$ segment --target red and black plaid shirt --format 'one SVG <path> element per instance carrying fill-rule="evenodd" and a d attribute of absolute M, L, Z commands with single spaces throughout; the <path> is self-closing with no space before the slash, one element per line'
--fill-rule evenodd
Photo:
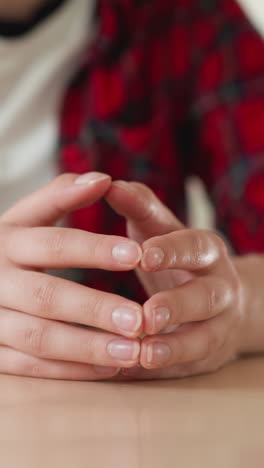
<path fill-rule="evenodd" d="M 229 240 L 236 253 L 264 252 L 264 42 L 234 0 L 98 0 L 98 17 L 99 31 L 93 47 L 89 47 L 81 72 L 66 96 L 62 118 L 61 158 L 63 170 L 81 173 L 93 170 L 107 172 L 115 179 L 137 180 L 147 184 L 183 220 L 185 204 L 184 189 L 186 177 L 196 173 L 205 183 L 217 211 L 217 227 Z M 103 233 L 124 234 L 124 222 L 102 202 L 91 208 L 74 213 L 70 221 L 75 227 Z M 89 284 L 133 297 L 133 281 L 130 274 L 87 272 L 87 280 Z"/>

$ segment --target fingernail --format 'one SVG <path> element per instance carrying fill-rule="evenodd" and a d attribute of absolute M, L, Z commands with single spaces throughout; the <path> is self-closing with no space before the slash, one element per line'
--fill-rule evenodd
<path fill-rule="evenodd" d="M 119 372 L 119 370 L 118 368 L 110 367 L 97 366 L 93 366 L 93 368 L 96 374 L 100 376 L 113 376 Z"/>
<path fill-rule="evenodd" d="M 124 307 L 120 307 L 115 310 L 112 314 L 112 317 L 113 323 L 117 326 L 119 330 L 122 330 L 128 332 L 135 332 L 140 329 L 140 328 L 142 324 L 142 315 L 139 309 L 134 308 L 125 306 Z"/>
<path fill-rule="evenodd" d="M 109 179 L 109 175 L 96 172 L 91 172 L 80 175 L 75 181 L 75 184 L 79 185 L 84 184 L 91 184 L 104 180 Z"/>
<path fill-rule="evenodd" d="M 166 363 L 169 359 L 171 354 L 171 350 L 169 346 L 167 344 L 163 343 L 155 343 L 153 344 L 149 344 L 147 347 L 147 363 L 150 365 L 162 365 Z"/>
<path fill-rule="evenodd" d="M 134 342 L 127 340 L 117 339 L 119 340 L 112 341 L 108 346 L 108 352 L 111 357 L 119 360 L 126 361 L 134 361 L 138 358 L 140 351 L 140 345 L 138 342 Z"/>
<path fill-rule="evenodd" d="M 154 270 L 158 269 L 161 265 L 163 261 L 165 256 L 164 251 L 160 248 L 148 248 L 143 254 L 142 262 L 142 266 L 146 269 L 150 270 Z"/>
<path fill-rule="evenodd" d="M 138 245 L 134 242 L 124 242 L 122 243 L 117 245 L 113 248 L 112 253 L 113 258 L 123 265 L 134 265 L 140 261 L 142 253 Z"/>
<path fill-rule="evenodd" d="M 153 324 L 153 330 L 156 334 L 157 333 L 164 329 L 168 325 L 170 318 L 170 310 L 166 307 L 157 307 L 153 312 L 154 317 Z"/>
<path fill-rule="evenodd" d="M 135 192 L 135 190 L 133 186 L 134 185 L 132 185 L 128 182 L 122 180 L 118 180 L 118 181 L 113 182 L 113 186 L 121 187 L 122 188 L 126 190 Z"/>

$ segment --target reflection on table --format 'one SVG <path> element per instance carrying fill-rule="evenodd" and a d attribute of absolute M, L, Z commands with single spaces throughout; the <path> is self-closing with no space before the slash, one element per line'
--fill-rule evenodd
<path fill-rule="evenodd" d="M 2 468 L 51 468 L 85 467 L 94 468 L 165 468 L 169 467 L 190 468 L 264 468 L 263 432 L 264 410 L 264 357 L 259 357 L 238 361 L 215 374 L 187 379 L 161 382 L 96 383 L 50 381 L 4 376 L 0 376 L 0 460 Z"/>

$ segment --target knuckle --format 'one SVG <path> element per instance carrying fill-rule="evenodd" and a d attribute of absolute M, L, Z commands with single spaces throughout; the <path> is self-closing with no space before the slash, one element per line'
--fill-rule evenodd
<path fill-rule="evenodd" d="M 235 306 L 238 302 L 239 296 L 234 289 L 233 285 L 227 284 L 225 281 L 222 289 L 222 293 L 220 296 L 220 290 L 219 293 L 219 304 L 221 304 L 221 308 L 219 307 L 220 312 L 228 308 Z"/>
<path fill-rule="evenodd" d="M 226 244 L 222 238 L 219 235 L 212 231 L 206 231 L 210 245 L 217 249 L 218 255 L 218 257 L 223 255 L 227 255 L 228 253 L 227 245 Z"/>
<path fill-rule="evenodd" d="M 91 316 L 94 324 L 96 325 L 100 325 L 102 315 L 102 311 L 104 308 L 104 300 L 103 295 L 97 294 L 96 294 L 92 303 L 91 304 Z M 106 319 L 106 314 L 105 317 Z"/>
<path fill-rule="evenodd" d="M 93 251 L 93 256 L 97 261 L 97 262 L 101 260 L 103 255 L 104 257 L 105 255 L 105 241 L 104 237 L 97 235 L 95 241 L 94 240 Z"/>
<path fill-rule="evenodd" d="M 87 301 L 85 301 L 81 304 L 80 305 L 80 313 L 81 317 L 87 317 L 88 324 L 91 326 L 95 326 L 99 327 L 102 323 L 102 318 L 106 323 L 107 316 L 101 313 L 104 307 L 104 300 L 102 296 L 101 298 L 101 294 L 91 293 L 93 294 L 88 297 L 87 296 Z"/>
<path fill-rule="evenodd" d="M 191 241 L 190 239 L 191 246 L 190 251 L 192 252 L 192 256 L 195 267 L 199 268 L 204 268 L 212 264 L 215 260 L 215 247 L 210 243 L 208 233 L 205 231 L 200 230 L 191 232 Z"/>
<path fill-rule="evenodd" d="M 191 251 L 194 253 L 192 254 L 195 265 L 199 267 L 202 266 L 203 262 L 203 258 L 205 253 L 205 240 L 202 231 L 195 231 L 197 232 L 192 232 L 191 236 Z"/>
<path fill-rule="evenodd" d="M 224 280 L 219 279 L 215 278 L 213 285 L 211 282 L 201 281 L 202 294 L 203 298 L 204 307 L 204 319 L 208 319 L 217 315 L 222 312 L 233 303 L 234 295 L 232 289 L 228 283 Z"/>
<path fill-rule="evenodd" d="M 219 237 L 218 235 L 212 232 L 204 230 L 196 230 L 198 231 L 193 231 L 191 241 L 191 249 L 193 253 L 193 257 L 195 265 L 199 268 L 204 268 L 208 267 L 216 262 L 223 253 L 226 252 L 226 247 L 223 241 Z"/>
<path fill-rule="evenodd" d="M 93 336 L 92 334 L 85 340 L 81 340 L 79 344 L 79 353 L 81 357 L 81 361 L 83 361 L 87 363 L 97 363 L 98 361 L 98 350 L 96 345 L 96 341 L 95 334 Z"/>
<path fill-rule="evenodd" d="M 207 319 L 212 317 L 217 314 L 216 313 L 219 306 L 220 297 L 216 289 L 205 282 L 201 282 L 202 293 L 204 305 L 203 307 L 204 309 L 204 319 Z"/>
<path fill-rule="evenodd" d="M 216 315 L 231 307 L 235 306 L 239 301 L 240 295 L 239 290 L 240 292 L 240 284 L 238 279 L 231 279 L 228 281 L 225 279 L 219 278 L 215 280 L 214 285 L 211 289 L 211 295 L 210 292 L 210 288 L 208 288 L 210 296 L 208 302 L 210 305 L 212 316 L 211 314 L 208 318 Z"/>
<path fill-rule="evenodd" d="M 44 242 L 44 246 L 46 251 L 47 250 L 49 255 L 52 255 L 53 259 L 57 260 L 57 261 L 62 259 L 64 253 L 66 241 L 66 234 L 62 229 L 58 229 L 55 233 L 53 232 L 47 236 Z"/>
<path fill-rule="evenodd" d="M 55 278 L 49 280 L 38 286 L 34 288 L 33 293 L 33 300 L 39 311 L 45 314 L 48 312 L 50 313 L 53 307 L 56 302 L 57 292 L 57 288 L 56 279 Z"/>
<path fill-rule="evenodd" d="M 47 352 L 47 333 L 46 329 L 42 326 L 38 326 L 40 327 L 30 327 L 26 329 L 24 336 L 24 343 L 27 350 L 29 352 L 33 355 L 41 356 L 45 356 Z"/>
<path fill-rule="evenodd" d="M 221 303 L 221 299 L 217 292 L 218 291 L 214 288 L 210 288 L 208 292 L 208 317 L 212 317 L 216 315 L 219 309 L 219 307 Z"/>

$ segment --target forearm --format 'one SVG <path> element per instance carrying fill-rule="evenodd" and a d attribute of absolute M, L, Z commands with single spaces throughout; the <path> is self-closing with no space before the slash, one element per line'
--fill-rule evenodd
<path fill-rule="evenodd" d="M 244 308 L 245 317 L 242 336 L 241 339 L 241 347 L 240 351 L 242 354 L 247 353 L 253 353 L 264 352 L 264 256 L 255 254 L 246 256 L 236 257 L 234 260 L 234 264 L 237 270 L 242 283 Z"/>

